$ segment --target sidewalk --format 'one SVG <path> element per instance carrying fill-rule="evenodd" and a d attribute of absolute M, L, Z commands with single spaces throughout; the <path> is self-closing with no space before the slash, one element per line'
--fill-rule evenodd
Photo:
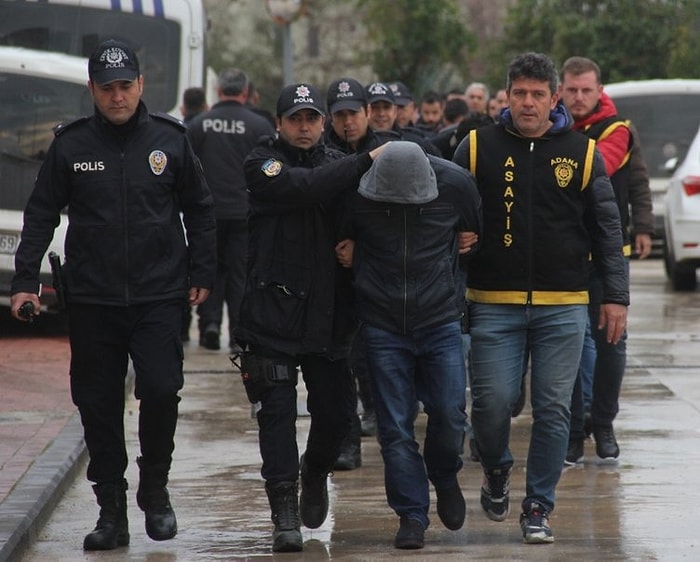
<path fill-rule="evenodd" d="M 586 463 L 564 471 L 558 490 L 558 504 L 552 520 L 556 541 L 553 546 L 523 546 L 517 524 L 518 506 L 524 490 L 524 465 L 530 421 L 529 408 L 513 423 L 512 442 L 516 463 L 511 489 L 513 509 L 506 523 L 487 521 L 479 506 L 480 468 L 467 460 L 460 476 L 468 507 L 467 523 L 461 532 L 445 531 L 432 509 L 425 549 L 410 556 L 411 560 L 434 559 L 533 560 L 693 560 L 700 549 L 697 521 L 700 490 L 694 483 L 700 478 L 700 300 L 697 294 L 673 295 L 665 290 L 661 262 L 633 263 L 633 304 L 631 308 L 628 365 L 616 430 L 623 454 L 617 465 L 598 465 L 592 442 L 586 441 Z M 38 337 L 30 343 L 2 336 L 0 340 L 2 395 L 0 402 L 0 561 L 19 560 L 26 551 L 28 561 L 89 559 L 80 549 L 83 535 L 94 526 L 97 510 L 84 474 L 82 430 L 68 393 L 68 346 L 65 338 Z M 226 352 L 202 351 L 194 340 L 186 347 L 186 377 L 170 491 L 181 527 L 175 540 L 157 544 L 145 538 L 142 513 L 130 503 L 131 545 L 114 553 L 113 559 L 248 559 L 271 556 L 269 512 L 261 485 L 255 425 L 238 376 L 230 369 Z M 391 548 L 396 519 L 387 506 L 382 483 L 383 465 L 375 440 L 363 439 L 363 468 L 334 475 L 331 482 L 331 514 L 320 530 L 304 530 L 305 550 L 296 560 L 402 560 L 410 557 Z M 303 441 L 309 418 L 301 418 L 299 438 Z M 130 450 L 136 450 L 134 427 L 129 428 Z M 127 415 L 133 415 L 136 405 L 131 397 Z M 130 466 L 129 482 L 135 484 L 134 466 Z"/>
<path fill-rule="evenodd" d="M 68 371 L 70 355 L 68 340 L 66 336 L 47 336 L 37 333 L 30 339 L 15 337 L 1 337 L 0 342 L 0 380 L 2 384 L 2 397 L 0 401 L 0 561 L 8 560 L 14 551 L 23 551 L 45 522 L 66 488 L 73 479 L 75 468 L 85 453 L 79 417 L 70 397 Z M 3 318 L 2 327 L 8 328 L 8 320 Z"/>

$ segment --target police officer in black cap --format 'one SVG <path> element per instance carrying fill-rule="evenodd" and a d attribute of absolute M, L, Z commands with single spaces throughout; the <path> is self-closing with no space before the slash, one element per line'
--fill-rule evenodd
<path fill-rule="evenodd" d="M 135 396 L 139 400 L 140 478 L 135 500 L 145 513 L 146 533 L 154 540 L 169 540 L 177 534 L 177 524 L 167 489 L 183 376 L 183 353 L 180 338 L 183 299 L 188 295 L 190 306 L 205 301 L 214 282 L 216 237 L 211 194 L 180 121 L 163 114 L 149 114 L 141 99 L 144 82 L 135 53 L 126 43 L 110 40 L 99 45 L 88 61 L 89 86 L 96 113 L 59 127 L 39 174 L 25 211 L 22 240 L 15 257 L 16 273 L 12 283 L 11 313 L 20 320 L 20 306 L 28 300 L 39 313 L 38 282 L 41 260 L 51 240 L 62 209 L 67 207 L 69 222 L 65 245 L 64 283 L 70 323 L 71 366 L 70 371 L 71 395 L 80 412 L 89 458 L 87 477 L 92 483 L 101 510 L 95 529 L 84 538 L 84 550 L 109 550 L 129 544 L 125 473 L 128 461 L 124 435 L 125 376 L 130 359 L 135 373 Z M 185 243 L 184 221 L 189 246 Z"/>
<path fill-rule="evenodd" d="M 286 86 L 278 97 L 276 123 L 279 137 L 265 139 L 243 162 L 249 194 L 249 261 L 237 336 L 245 350 L 241 367 L 249 400 L 261 403 L 257 415 L 263 474 L 274 526 L 272 550 L 276 552 L 291 552 L 303 550 L 300 521 L 308 528 L 317 528 L 325 521 L 328 510 L 327 478 L 339 453 L 341 443 L 349 428 L 352 412 L 348 352 L 355 329 L 350 272 L 337 263 L 334 249 L 337 241 L 338 196 L 345 190 L 356 189 L 362 176 L 382 149 L 348 156 L 325 146 L 321 141 L 325 123 L 324 101 L 318 90 L 307 82 Z M 296 436 L 297 390 L 297 367 L 301 367 L 308 394 L 307 408 L 312 419 L 303 460 L 299 461 Z M 299 476 L 301 480 L 301 498 L 297 498 Z"/>
<path fill-rule="evenodd" d="M 373 82 L 365 88 L 366 97 L 369 108 L 369 125 L 373 131 L 393 135 L 395 140 L 404 140 L 414 142 L 422 147 L 426 153 L 438 156 L 442 156 L 441 152 L 433 145 L 423 132 L 416 127 L 402 129 L 397 123 L 398 109 L 394 92 L 387 84 L 380 82 Z"/>

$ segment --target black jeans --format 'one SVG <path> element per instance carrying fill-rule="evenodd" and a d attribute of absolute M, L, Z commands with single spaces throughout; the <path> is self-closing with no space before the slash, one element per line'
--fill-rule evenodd
<path fill-rule="evenodd" d="M 337 459 L 342 442 L 349 430 L 353 412 L 351 379 L 347 358 L 332 361 L 322 356 L 305 355 L 295 358 L 301 368 L 308 394 L 307 408 L 312 418 L 306 447 L 305 460 L 314 471 L 329 472 Z M 297 401 L 296 385 L 282 384 L 270 388 L 263 397 L 258 415 L 260 449 L 263 462 L 261 473 L 266 482 L 297 481 L 299 472 L 299 454 L 296 435 Z M 294 363 L 294 358 L 286 358 Z"/>
<path fill-rule="evenodd" d="M 141 453 L 146 463 L 169 467 L 174 446 L 174 436 L 178 414 L 179 392 L 183 384 L 183 352 L 180 337 L 182 317 L 182 299 L 125 307 L 93 305 L 69 305 L 71 360 L 70 370 L 72 398 L 80 413 L 90 460 L 87 469 L 87 479 L 97 483 L 122 480 L 128 463 L 124 432 L 125 380 L 130 357 L 135 371 L 135 397 L 140 400 L 139 431 Z"/>

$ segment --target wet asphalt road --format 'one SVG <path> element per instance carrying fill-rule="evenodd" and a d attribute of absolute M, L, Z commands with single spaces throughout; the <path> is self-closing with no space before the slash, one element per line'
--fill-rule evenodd
<path fill-rule="evenodd" d="M 186 349 L 186 378 L 169 492 L 179 520 L 179 534 L 171 541 L 156 543 L 145 537 L 142 514 L 135 505 L 137 443 L 135 437 L 138 405 L 132 398 L 127 405 L 126 424 L 131 462 L 127 477 L 131 486 L 129 493 L 130 546 L 106 553 L 82 553 L 82 537 L 93 528 L 98 511 L 83 466 L 32 547 L 24 554 L 23 561 L 130 560 L 164 561 L 277 559 L 295 560 L 700 560 L 700 292 L 675 294 L 667 287 L 660 260 L 632 263 L 632 303 L 629 322 L 628 363 L 616 430 L 622 453 L 618 463 L 604 466 L 596 461 L 594 444 L 587 440 L 585 464 L 565 470 L 559 485 L 557 507 L 550 520 L 556 542 L 552 545 L 522 545 L 516 508 L 503 524 L 489 521 L 479 508 L 480 466 L 467 460 L 459 478 L 467 500 L 467 518 L 463 530 L 453 532 L 443 528 L 433 508 L 423 551 L 396 551 L 392 545 L 398 521 L 386 504 L 383 486 L 383 464 L 374 438 L 363 438 L 363 468 L 333 475 L 330 486 L 331 510 L 328 520 L 319 530 L 302 529 L 306 546 L 302 554 L 271 554 L 269 509 L 259 472 L 257 429 L 237 373 L 232 370 L 225 351 L 202 351 L 193 340 Z M 511 485 L 511 505 L 518 506 L 524 492 L 524 465 L 530 421 L 528 409 L 514 421 L 512 442 L 516 463 Z M 305 442 L 309 419 L 302 416 L 298 424 L 300 444 Z M 425 419 L 420 415 L 418 432 L 422 435 Z M 299 405 L 303 409 L 303 386 Z"/>

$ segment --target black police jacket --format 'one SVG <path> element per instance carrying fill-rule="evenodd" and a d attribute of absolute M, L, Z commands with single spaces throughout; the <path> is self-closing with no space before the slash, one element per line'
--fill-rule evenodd
<path fill-rule="evenodd" d="M 338 197 L 344 190 L 357 188 L 360 177 L 372 165 L 368 153 L 347 156 L 320 144 L 309 150 L 295 148 L 283 140 L 269 138 L 251 152 L 244 162 L 244 171 L 249 192 L 249 252 L 246 283 L 242 300 L 237 340 L 289 355 L 315 353 L 334 358 L 347 355 L 356 324 L 353 312 L 353 296 L 350 270 L 342 268 L 337 261 L 334 248 L 337 241 Z"/>
<path fill-rule="evenodd" d="M 64 278 L 67 302 L 123 306 L 170 299 L 184 299 L 188 287 L 212 288 L 216 267 L 216 238 L 211 196 L 201 168 L 180 122 L 166 115 L 150 114 L 141 102 L 136 114 L 127 124 L 115 127 L 97 113 L 58 128 L 37 178 L 35 188 L 27 204 L 21 243 L 16 255 L 16 271 L 11 292 L 36 292 L 41 260 L 59 222 L 61 210 L 67 206 L 69 222 L 65 243 Z M 187 231 L 188 249 L 183 228 L 183 220 Z"/>
<path fill-rule="evenodd" d="M 243 171 L 243 161 L 263 136 L 274 135 L 274 130 L 266 119 L 250 111 L 247 107 L 230 99 L 216 104 L 208 111 L 200 114 L 188 123 L 187 134 L 195 151 L 202 163 L 207 181 L 215 202 L 215 217 L 220 220 L 245 220 L 248 209 L 248 198 Z"/>

